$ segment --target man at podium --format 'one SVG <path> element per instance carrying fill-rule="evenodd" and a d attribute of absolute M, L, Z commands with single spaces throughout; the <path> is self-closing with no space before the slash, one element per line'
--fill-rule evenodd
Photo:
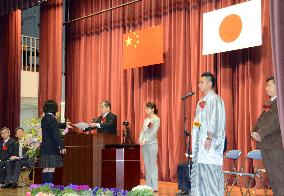
<path fill-rule="evenodd" d="M 106 100 L 107 101 L 102 101 L 100 104 L 100 108 L 101 116 L 100 116 L 96 119 L 95 117 L 92 121 L 92 122 L 89 127 L 85 128 L 84 131 L 89 131 L 95 129 L 97 129 L 97 132 L 100 133 L 107 133 L 115 135 L 117 134 L 117 117 L 115 114 L 111 113 L 111 104 L 110 102 Z"/>

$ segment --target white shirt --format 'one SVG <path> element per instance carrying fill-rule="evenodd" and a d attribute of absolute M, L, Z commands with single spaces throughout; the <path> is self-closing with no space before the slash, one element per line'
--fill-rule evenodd
<path fill-rule="evenodd" d="M 6 140 L 4 140 L 3 145 L 4 147 L 4 143 L 7 143 L 10 138 L 9 136 Z"/>
<path fill-rule="evenodd" d="M 270 99 L 271 102 L 275 100 L 277 97 L 278 96 L 275 96 L 271 98 Z"/>
<path fill-rule="evenodd" d="M 22 145 L 23 141 L 21 140 L 19 140 L 19 157 L 22 157 L 23 143 Z"/>
<path fill-rule="evenodd" d="M 106 113 L 102 116 L 105 117 L 109 114 L 109 113 L 110 112 Z"/>

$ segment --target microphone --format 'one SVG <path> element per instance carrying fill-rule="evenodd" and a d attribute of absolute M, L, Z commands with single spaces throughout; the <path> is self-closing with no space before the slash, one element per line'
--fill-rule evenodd
<path fill-rule="evenodd" d="M 196 93 L 194 92 L 190 92 L 180 98 L 183 100 L 185 100 L 187 97 L 192 96 Z"/>

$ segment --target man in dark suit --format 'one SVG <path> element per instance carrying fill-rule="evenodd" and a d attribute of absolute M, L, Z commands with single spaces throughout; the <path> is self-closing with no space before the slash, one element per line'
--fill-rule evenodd
<path fill-rule="evenodd" d="M 266 92 L 271 98 L 267 104 L 263 106 L 263 111 L 256 123 L 256 124 L 251 133 L 252 139 L 256 140 L 257 146 L 261 151 L 262 157 L 268 178 L 273 191 L 274 195 L 279 196 L 284 196 L 284 185 L 283 187 L 284 179 L 284 151 L 282 141 L 279 119 L 278 113 L 277 102 L 276 89 L 275 84 L 274 77 L 269 77 L 266 82 Z"/>
<path fill-rule="evenodd" d="M 7 162 L 6 163 L 6 177 L 5 184 L 4 188 L 16 188 L 19 177 L 20 176 L 21 168 L 25 167 L 32 168 L 34 167 L 34 161 L 30 159 L 29 158 L 27 154 L 26 154 L 28 149 L 24 148 L 23 145 L 24 131 L 22 128 L 18 127 L 15 131 L 16 131 L 16 136 L 18 139 L 17 143 L 16 141 L 15 155 L 11 156 L 9 161 Z"/>
<path fill-rule="evenodd" d="M 93 129 L 97 129 L 98 133 L 107 133 L 115 135 L 117 134 L 117 117 L 115 114 L 111 113 L 111 103 L 108 101 L 104 101 L 100 103 L 100 107 L 101 115 L 97 119 L 93 119 L 92 124 L 91 122 L 90 127 L 86 128 L 85 131 L 89 131 Z"/>
<path fill-rule="evenodd" d="M 6 170 L 5 168 L 7 163 L 10 161 L 11 157 L 13 158 L 16 154 L 16 144 L 14 139 L 10 138 L 10 129 L 5 127 L 1 129 L 1 135 L 2 139 L 0 142 L 0 148 L 1 146 L 0 155 L 0 160 L 1 158 L 0 165 L 0 183 L 3 184 L 6 182 Z M 7 184 L 3 185 L 6 186 L 7 186 Z"/>

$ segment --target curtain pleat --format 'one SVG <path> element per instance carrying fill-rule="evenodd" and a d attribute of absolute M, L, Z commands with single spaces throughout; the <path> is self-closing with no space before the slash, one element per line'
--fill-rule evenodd
<path fill-rule="evenodd" d="M 20 98 L 21 94 L 20 90 L 21 72 L 21 10 L 15 10 L 4 16 L 0 16 L 0 80 L 0 127 L 6 127 L 10 128 L 12 135 L 14 134 L 14 129 L 19 126 L 20 122 Z"/>
<path fill-rule="evenodd" d="M 39 86 L 38 107 L 39 117 L 42 113 L 42 107 L 45 101 L 49 99 L 55 100 L 60 106 L 62 91 L 62 46 L 63 12 L 63 0 L 49 0 L 49 1 L 42 3 L 40 9 L 40 54 L 39 58 L 40 62 L 39 75 Z"/>

